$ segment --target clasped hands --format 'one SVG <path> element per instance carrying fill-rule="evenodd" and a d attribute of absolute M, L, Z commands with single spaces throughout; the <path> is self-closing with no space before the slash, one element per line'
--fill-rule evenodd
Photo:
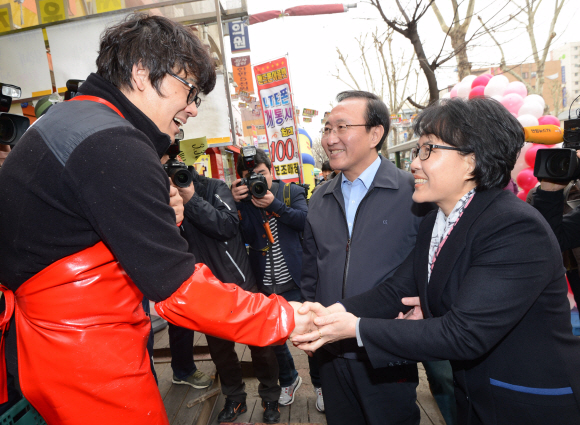
<path fill-rule="evenodd" d="M 309 355 L 325 344 L 348 338 L 356 338 L 356 325 L 358 318 L 346 310 L 342 304 L 338 303 L 325 307 L 318 303 L 306 302 L 302 304 L 298 302 L 289 302 L 294 311 L 295 328 L 289 338 L 295 346 L 303 350 Z M 395 319 L 418 320 L 423 318 L 419 297 L 408 297 L 401 300 L 404 305 L 411 307 L 407 313 L 400 312 Z"/>

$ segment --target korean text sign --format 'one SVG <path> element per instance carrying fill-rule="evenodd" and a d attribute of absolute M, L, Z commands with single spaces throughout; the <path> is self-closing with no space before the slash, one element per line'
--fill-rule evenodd
<path fill-rule="evenodd" d="M 250 56 L 240 56 L 231 58 L 232 63 L 234 80 L 237 85 L 236 92 L 239 93 L 239 92 L 254 93 L 253 81 L 251 68 Z"/>
<path fill-rule="evenodd" d="M 242 21 L 234 21 L 228 23 L 230 39 L 230 43 L 231 49 L 232 54 L 245 52 L 249 52 L 250 50 L 249 36 L 246 24 Z"/>
<path fill-rule="evenodd" d="M 258 94 L 262 108 L 264 121 L 270 154 L 274 171 L 274 177 L 287 182 L 299 181 L 300 165 L 299 154 L 294 117 L 294 108 L 292 103 L 287 61 L 285 57 L 267 63 L 255 66 L 254 71 L 256 78 Z"/>

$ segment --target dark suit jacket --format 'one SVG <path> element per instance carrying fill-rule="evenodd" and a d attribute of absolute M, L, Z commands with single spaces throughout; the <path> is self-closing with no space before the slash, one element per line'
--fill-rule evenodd
<path fill-rule="evenodd" d="M 537 211 L 507 191 L 493 189 L 476 194 L 446 241 L 436 261 L 429 284 L 427 278 L 429 244 L 436 215 L 434 210 L 421 224 L 415 249 L 392 277 L 371 291 L 343 301 L 347 310 L 360 317 L 360 335 L 373 366 L 382 367 L 404 361 L 424 361 L 450 359 L 453 368 L 460 423 L 491 424 L 545 423 L 546 417 L 553 417 L 553 423 L 580 423 L 578 400 L 580 393 L 580 339 L 572 335 L 567 289 L 560 251 L 557 241 L 549 226 Z M 419 295 L 426 321 L 391 320 L 402 308 L 400 301 L 401 297 Z"/>

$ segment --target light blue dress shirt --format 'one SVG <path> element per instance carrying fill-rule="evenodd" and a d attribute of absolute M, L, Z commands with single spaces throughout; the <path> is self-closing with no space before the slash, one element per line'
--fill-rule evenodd
<path fill-rule="evenodd" d="M 377 157 L 375 161 L 364 171 L 359 176 L 354 182 L 350 182 L 343 173 L 341 188 L 345 204 L 345 210 L 348 228 L 349 230 L 349 239 L 352 233 L 354 222 L 357 210 L 360 203 L 368 191 L 369 188 L 372 183 L 381 163 L 380 157 Z"/>

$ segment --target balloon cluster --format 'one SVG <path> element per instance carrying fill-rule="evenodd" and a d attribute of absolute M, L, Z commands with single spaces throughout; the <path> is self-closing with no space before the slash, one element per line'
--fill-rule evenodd
<path fill-rule="evenodd" d="M 449 98 L 460 97 L 466 99 L 482 96 L 494 98 L 502 104 L 525 127 L 550 124 L 560 126 L 560 122 L 557 117 L 550 115 L 543 115 L 545 107 L 545 101 L 541 96 L 534 94 L 528 95 L 527 87 L 520 81 L 510 82 L 506 76 L 500 75 L 483 74 L 479 76 L 470 75 L 454 86 L 452 90 L 444 96 Z M 526 144 L 522 150 L 514 168 L 512 175 L 521 189 L 517 196 L 525 201 L 529 190 L 536 186 L 538 181 L 533 175 L 533 171 L 537 150 L 550 147 L 554 145 Z"/>

